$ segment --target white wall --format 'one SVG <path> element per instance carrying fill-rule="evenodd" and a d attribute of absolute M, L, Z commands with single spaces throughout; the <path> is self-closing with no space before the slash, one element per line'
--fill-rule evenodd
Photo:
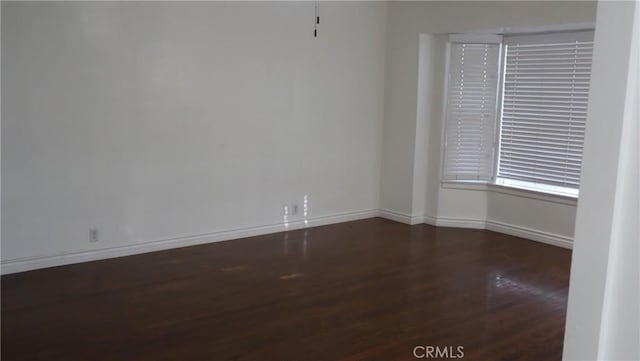
<path fill-rule="evenodd" d="M 281 230 L 283 203 L 301 202 L 305 193 L 310 198 L 310 216 L 335 221 L 374 215 L 379 207 L 421 222 L 424 216 L 466 220 L 497 219 L 545 229 L 561 234 L 572 235 L 573 207 L 532 203 L 534 211 L 519 218 L 503 210 L 527 200 L 473 190 L 442 189 L 439 181 L 446 32 L 462 32 L 506 26 L 530 26 L 594 21 L 595 3 L 565 2 L 523 2 L 321 3 L 322 20 L 318 38 L 312 38 L 313 3 L 12 3 L 2 2 L 2 140 L 2 266 L 40 257 L 134 246 L 164 240 L 178 246 L 184 237 L 234 230 Z M 100 242 L 88 243 L 88 229 L 98 227 Z"/>
<path fill-rule="evenodd" d="M 640 126 L 640 2 L 601 2 L 598 6 L 591 87 L 584 153 L 580 202 L 578 207 L 567 314 L 563 360 L 640 360 L 640 160 L 639 156 Z"/>
<path fill-rule="evenodd" d="M 310 216 L 323 216 L 378 209 L 379 200 L 381 123 L 383 118 L 386 29 L 386 3 L 322 3 L 319 36 L 313 39 L 313 2 L 208 3 L 89 3 L 2 3 L 2 260 L 5 265 L 15 260 L 122 246 L 199 234 L 281 223 L 283 203 L 302 202 L 303 195 L 309 195 Z M 88 229 L 98 227 L 100 242 L 88 243 Z"/>
<path fill-rule="evenodd" d="M 563 197 L 559 197 L 527 198 L 526 194 L 522 196 L 518 196 L 494 190 L 488 193 L 487 219 L 493 222 L 498 222 L 517 226 L 548 233 L 557 236 L 569 239 L 573 238 L 573 229 L 575 224 L 576 204 L 575 200 L 571 200 Z"/>
<path fill-rule="evenodd" d="M 1 199 L 2 179 L 1 175 L 2 173 L 1 169 L 2 159 L 2 145 L 1 147 L 2 141 L 1 142 L 2 137 L 1 116 L 0 114 L 0 197 Z M 2 216 L 2 206 L 0 201 L 0 257 L 1 255 L 2 233 L 2 224 L 1 220 Z M 2 16 L 2 8 L 0 5 L 0 28 L 1 30 Z M 1 84 L 2 72 L 0 69 L 0 82 Z M 0 58 L 2 58 L 2 54 L 1 47 L 0 45 Z M 0 100 L 2 91 L 0 86 Z M 2 106 L 1 101 L 0 102 L 0 111 Z M 1 39 L 0 42 L 1 44 Z"/>
<path fill-rule="evenodd" d="M 385 118 L 383 127 L 381 193 L 381 208 L 413 219 L 422 217 L 443 225 L 484 227 L 486 220 L 498 224 L 509 224 L 521 229 L 528 229 L 564 240 L 573 237 L 575 202 L 540 200 L 483 190 L 443 188 L 440 184 L 441 145 L 446 35 L 450 32 L 470 32 L 509 27 L 529 27 L 594 22 L 596 2 L 529 2 L 525 1 L 503 2 L 457 2 L 391 2 L 388 11 L 387 80 L 385 95 Z M 428 79 L 433 90 L 429 94 L 434 98 L 426 100 L 420 79 Z M 433 35 L 429 50 L 424 50 L 418 38 L 427 34 Z M 427 162 L 426 177 L 415 173 L 424 170 L 412 164 L 412 160 Z M 428 68 L 436 74 L 430 76 L 423 75 L 425 56 L 429 57 Z M 424 197 L 416 196 L 416 189 L 428 189 Z M 421 132 L 429 132 L 426 136 L 415 136 Z M 427 142 L 426 146 L 419 143 L 420 138 Z M 514 207 L 522 211 L 512 212 Z M 415 203 L 424 202 L 423 206 Z"/>

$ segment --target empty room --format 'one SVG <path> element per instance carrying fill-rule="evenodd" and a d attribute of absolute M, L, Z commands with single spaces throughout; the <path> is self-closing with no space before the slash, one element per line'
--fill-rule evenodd
<path fill-rule="evenodd" d="M 1 306 L 0 355 L 2 360 L 432 360 L 507 361 L 599 360 L 640 361 L 640 7 L 637 1 L 477 1 L 1 1 Z"/>

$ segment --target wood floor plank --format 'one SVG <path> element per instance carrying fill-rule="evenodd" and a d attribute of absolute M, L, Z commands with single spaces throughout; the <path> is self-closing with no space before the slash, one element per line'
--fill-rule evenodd
<path fill-rule="evenodd" d="M 571 251 L 489 231 L 441 228 L 424 225 L 410 226 L 378 218 L 236 240 L 2 276 L 1 360 L 413 360 L 413 346 L 464 346 L 465 360 L 561 360 Z"/>

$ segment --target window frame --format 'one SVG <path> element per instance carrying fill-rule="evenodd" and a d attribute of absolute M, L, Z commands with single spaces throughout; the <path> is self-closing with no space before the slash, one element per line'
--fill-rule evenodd
<path fill-rule="evenodd" d="M 500 157 L 501 145 L 502 119 L 504 104 L 503 99 L 505 84 L 506 62 L 506 53 L 504 43 L 501 41 L 500 48 L 499 77 L 499 81 L 497 102 L 496 120 L 495 149 L 495 153 L 492 178 L 491 183 L 495 185 L 499 185 L 497 181 L 498 177 L 497 178 Z"/>
<path fill-rule="evenodd" d="M 519 195 L 526 197 L 546 200 L 553 199 L 560 199 L 561 203 L 574 204 L 579 197 L 579 188 L 563 187 L 498 177 L 498 170 L 500 158 L 503 108 L 504 104 L 503 98 L 505 84 L 506 56 L 504 40 L 499 42 L 499 76 L 498 80 L 495 127 L 496 133 L 494 137 L 494 157 L 492 167 L 492 176 L 490 181 L 474 180 L 444 180 L 445 158 L 445 148 L 447 120 L 447 109 L 449 90 L 449 82 L 451 66 L 451 44 L 455 42 L 450 37 L 447 41 L 446 48 L 442 111 L 441 121 L 442 127 L 441 132 L 440 163 L 440 182 L 442 188 L 447 188 L 473 190 L 507 190 L 499 193 Z M 593 26 L 577 29 L 563 30 L 519 32 L 517 35 L 531 35 L 546 33 L 556 33 L 594 30 Z M 516 35 L 515 33 L 504 35 Z"/>

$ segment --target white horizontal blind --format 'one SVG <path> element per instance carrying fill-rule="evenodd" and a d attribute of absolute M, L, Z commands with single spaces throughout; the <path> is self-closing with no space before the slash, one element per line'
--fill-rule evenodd
<path fill-rule="evenodd" d="M 486 181 L 492 179 L 493 160 L 496 129 L 497 88 L 499 71 L 500 45 L 496 43 L 491 44 L 471 43 L 451 43 L 445 124 L 445 151 L 443 173 L 443 180 L 482 180 Z"/>
<path fill-rule="evenodd" d="M 502 115 L 500 135 L 500 147 L 497 177 L 501 178 L 577 189 L 579 185 L 589 89 L 593 43 L 593 31 L 505 37 L 505 62 Z"/>

